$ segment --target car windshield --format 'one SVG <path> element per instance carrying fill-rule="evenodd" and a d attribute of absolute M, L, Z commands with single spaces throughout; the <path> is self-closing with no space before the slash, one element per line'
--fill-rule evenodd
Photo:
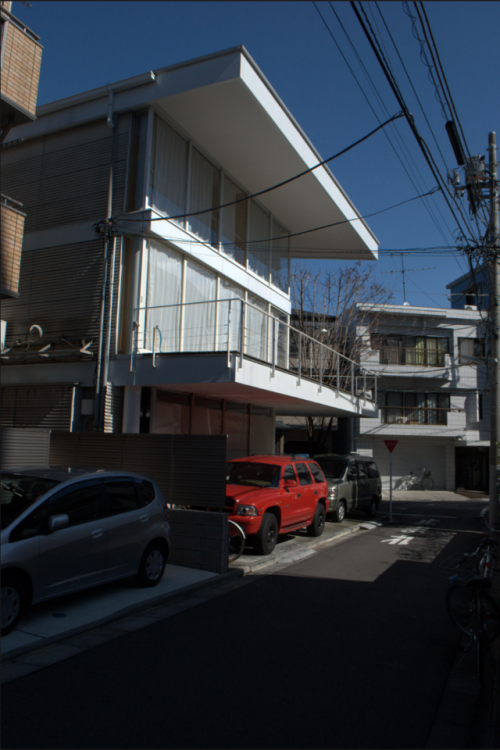
<path fill-rule="evenodd" d="M 315 461 L 319 464 L 327 479 L 340 479 L 343 475 L 346 469 L 348 463 L 346 460 L 330 458 L 315 457 Z"/>
<path fill-rule="evenodd" d="M 279 487 L 280 469 L 282 468 L 278 465 L 267 464 L 254 462 L 235 462 L 228 464 L 226 476 L 226 483 L 231 484 L 261 487 Z"/>
<path fill-rule="evenodd" d="M 49 479 L 17 474 L 1 474 L 1 529 L 6 528 L 25 510 L 41 496 L 60 482 Z"/>

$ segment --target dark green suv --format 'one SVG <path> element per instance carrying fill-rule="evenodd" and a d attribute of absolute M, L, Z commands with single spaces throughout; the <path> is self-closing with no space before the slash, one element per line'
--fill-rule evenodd
<path fill-rule="evenodd" d="M 371 517 L 375 516 L 382 498 L 382 488 L 380 475 L 377 467 L 373 459 L 363 457 L 356 454 L 343 455 L 335 454 L 325 454 L 315 456 L 314 460 L 318 463 L 323 471 L 329 487 L 329 508 L 328 513 L 336 522 L 340 522 L 344 519 L 346 512 L 354 510 L 361 510 Z"/>

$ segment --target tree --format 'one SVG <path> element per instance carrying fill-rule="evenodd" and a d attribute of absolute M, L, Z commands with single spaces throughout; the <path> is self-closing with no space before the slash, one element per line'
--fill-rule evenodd
<path fill-rule="evenodd" d="M 326 272 L 314 272 L 304 264 L 296 264 L 292 270 L 291 279 L 291 293 L 292 309 L 291 326 L 309 337 L 324 344 L 327 348 L 315 346 L 308 338 L 305 353 L 300 350 L 301 367 L 306 375 L 308 369 L 322 372 L 322 380 L 325 385 L 345 387 L 350 377 L 351 359 L 359 363 L 362 350 L 369 347 L 370 334 L 376 327 L 379 319 L 373 307 L 392 301 L 392 293 L 373 278 L 374 269 L 358 261 L 350 266 Z M 310 454 L 315 452 L 315 444 L 324 444 L 330 435 L 336 417 L 304 417 L 304 427 L 308 430 Z M 299 359 L 299 344 L 291 331 L 290 356 Z M 366 306 L 362 311 L 356 306 L 363 302 Z"/>

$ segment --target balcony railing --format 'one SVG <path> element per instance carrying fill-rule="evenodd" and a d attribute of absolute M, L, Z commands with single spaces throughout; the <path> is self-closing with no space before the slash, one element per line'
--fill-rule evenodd
<path fill-rule="evenodd" d="M 446 367 L 446 356 L 448 352 L 444 350 L 417 348 L 419 347 L 401 347 L 382 345 L 374 350 L 380 351 L 380 364 L 401 365 L 412 365 L 442 367 Z"/>
<path fill-rule="evenodd" d="M 381 420 L 383 424 L 434 425 L 447 425 L 447 415 L 450 409 L 441 407 L 413 407 L 381 406 Z"/>
<path fill-rule="evenodd" d="M 226 299 L 222 300 L 140 308 L 135 309 L 132 337 L 131 370 L 134 370 L 134 358 L 137 353 L 152 353 L 152 367 L 156 367 L 156 354 L 175 353 L 227 352 L 229 367 L 232 353 L 237 355 L 238 368 L 242 366 L 244 356 L 270 365 L 273 378 L 277 369 L 295 374 L 300 384 L 301 379 L 309 380 L 339 392 L 349 393 L 352 397 L 377 402 L 377 375 L 326 345 L 291 326 L 284 320 L 240 299 Z"/>

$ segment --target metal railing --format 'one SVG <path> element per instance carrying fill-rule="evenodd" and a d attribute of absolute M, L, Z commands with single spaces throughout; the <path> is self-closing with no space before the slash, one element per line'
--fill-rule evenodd
<path fill-rule="evenodd" d="M 415 365 L 442 367 L 446 367 L 446 356 L 448 352 L 444 350 L 417 348 L 419 347 L 402 347 L 382 345 L 373 348 L 380 353 L 380 364 Z"/>
<path fill-rule="evenodd" d="M 360 398 L 377 403 L 377 375 L 337 351 L 289 325 L 287 321 L 241 299 L 230 299 L 138 308 L 134 310 L 133 336 L 130 369 L 134 370 L 134 358 L 137 353 L 152 353 L 152 366 L 156 368 L 156 355 L 166 353 L 226 352 L 230 367 L 232 353 L 236 354 L 238 367 L 242 367 L 244 356 L 271 365 L 273 378 L 277 369 L 295 374 L 299 382 L 304 378 L 318 383 L 320 392 L 323 386 L 350 394 L 352 398 Z"/>
<path fill-rule="evenodd" d="M 383 424 L 434 425 L 447 425 L 447 415 L 451 408 L 439 407 L 414 407 L 380 406 L 381 416 L 381 421 Z"/>

